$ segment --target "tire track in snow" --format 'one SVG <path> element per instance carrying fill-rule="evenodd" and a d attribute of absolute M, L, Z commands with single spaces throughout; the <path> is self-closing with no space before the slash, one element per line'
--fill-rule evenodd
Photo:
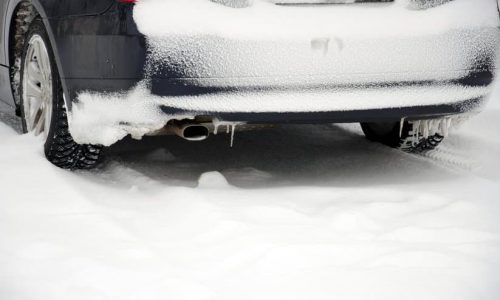
<path fill-rule="evenodd" d="M 467 153 L 459 150 L 454 147 L 450 147 L 444 144 L 434 150 L 421 153 L 417 155 L 439 166 L 456 171 L 465 171 L 469 172 L 481 166 L 478 160 L 474 159 Z"/>

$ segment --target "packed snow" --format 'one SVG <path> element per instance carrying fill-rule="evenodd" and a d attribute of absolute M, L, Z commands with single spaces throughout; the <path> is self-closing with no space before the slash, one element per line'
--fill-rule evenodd
<path fill-rule="evenodd" d="M 44 159 L 41 138 L 19 134 L 19 125 L 10 107 L 0 106 L 0 299 L 18 300 L 117 299 L 355 299 L 498 300 L 500 295 L 500 93 L 496 93 L 489 109 L 452 134 L 438 151 L 421 156 L 405 154 L 365 140 L 357 125 L 286 126 L 236 134 L 233 148 L 228 147 L 230 136 L 218 135 L 202 142 L 190 143 L 175 137 L 146 138 L 143 142 L 125 140 L 111 148 L 102 166 L 95 171 L 74 173 L 57 169 Z"/>

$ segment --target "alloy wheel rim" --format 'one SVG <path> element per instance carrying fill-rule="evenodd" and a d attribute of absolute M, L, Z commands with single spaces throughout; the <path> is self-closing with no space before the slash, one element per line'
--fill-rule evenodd
<path fill-rule="evenodd" d="M 29 41 L 24 64 L 23 81 L 23 107 L 27 131 L 32 132 L 36 135 L 42 134 L 47 138 L 52 116 L 53 95 L 51 67 L 47 48 L 41 36 L 37 35 L 33 35 Z"/>

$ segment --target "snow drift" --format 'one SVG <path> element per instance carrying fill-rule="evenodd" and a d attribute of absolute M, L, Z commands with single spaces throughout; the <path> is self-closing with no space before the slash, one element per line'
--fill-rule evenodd
<path fill-rule="evenodd" d="M 300 126 L 239 134 L 233 149 L 226 147 L 229 137 L 219 136 L 196 145 L 177 139 L 151 139 L 138 143 L 128 141 L 112 149 L 104 166 L 93 172 L 71 173 L 57 169 L 44 159 L 41 139 L 28 135 L 21 136 L 5 124 L 0 125 L 0 298 L 9 300 L 188 299 L 257 299 L 430 300 L 497 300 L 500 294 L 500 141 L 500 111 L 489 111 L 467 124 L 463 131 L 449 138 L 440 150 L 428 156 L 412 156 L 366 141 L 357 126 Z M 2 121 L 12 119 L 1 113 Z"/>

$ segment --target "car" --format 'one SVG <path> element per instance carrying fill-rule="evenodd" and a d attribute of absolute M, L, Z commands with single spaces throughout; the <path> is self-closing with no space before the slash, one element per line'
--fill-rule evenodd
<path fill-rule="evenodd" d="M 21 119 L 23 130 L 45 138 L 45 155 L 50 162 L 64 169 L 88 169 L 97 166 L 104 149 L 127 136 L 139 139 L 147 135 L 174 134 L 191 141 L 200 141 L 225 129 L 228 133 L 274 124 L 360 123 L 367 139 L 411 152 L 430 151 L 439 145 L 450 129 L 481 110 L 492 89 L 497 65 L 500 40 L 500 17 L 498 0 L 73 0 L 1 0 L 0 8 L 0 100 L 11 104 Z"/>

